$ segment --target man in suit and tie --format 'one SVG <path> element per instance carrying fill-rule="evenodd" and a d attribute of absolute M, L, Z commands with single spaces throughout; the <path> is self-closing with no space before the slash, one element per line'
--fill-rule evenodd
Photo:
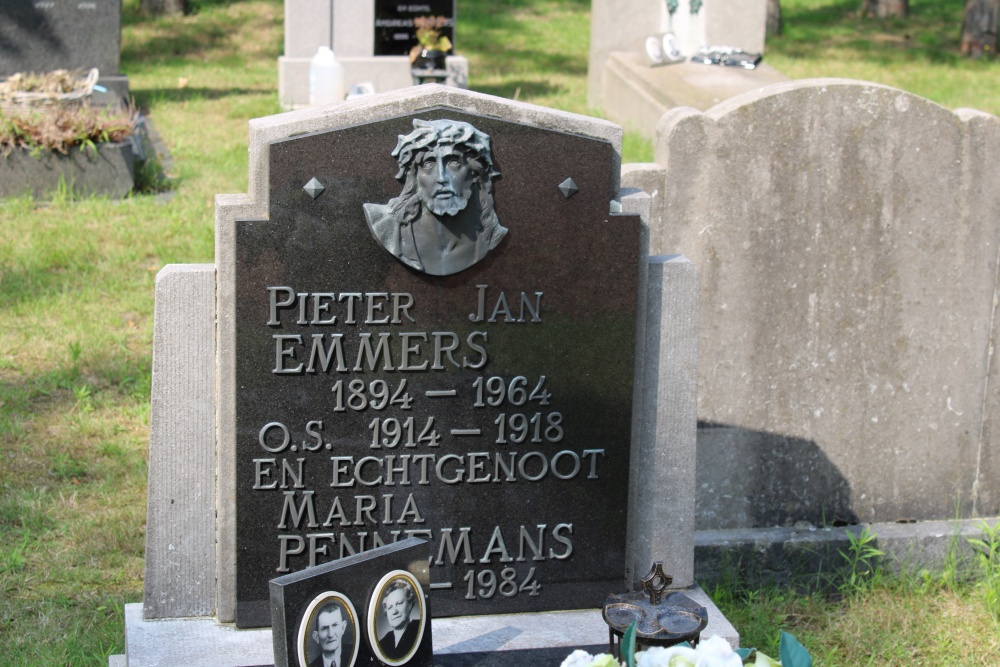
<path fill-rule="evenodd" d="M 320 609 L 316 617 L 315 625 L 311 635 L 313 640 L 319 645 L 321 653 L 309 663 L 308 667 L 351 667 L 342 663 L 343 658 L 350 658 L 351 653 L 350 646 L 344 646 L 350 643 L 350 636 L 345 643 L 344 637 L 348 624 L 342 607 L 335 602 L 329 602 Z"/>

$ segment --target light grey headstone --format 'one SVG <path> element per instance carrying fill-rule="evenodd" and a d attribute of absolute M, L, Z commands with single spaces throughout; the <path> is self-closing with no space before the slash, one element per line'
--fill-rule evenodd
<path fill-rule="evenodd" d="M 996 426 L 997 386 L 994 357 L 1000 194 L 992 158 L 1000 148 L 1000 121 L 969 110 L 955 113 L 913 94 L 874 84 L 840 80 L 813 80 L 779 85 L 729 100 L 703 114 L 690 109 L 674 109 L 661 120 L 654 159 L 665 168 L 661 206 L 663 222 L 653 253 L 682 249 L 701 272 L 701 365 L 699 375 L 699 453 L 718 463 L 698 467 L 699 528 L 730 528 L 811 522 L 924 520 L 1000 512 Z"/>
<path fill-rule="evenodd" d="M 591 33 L 588 72 L 588 105 L 599 108 L 611 99 L 605 94 L 604 73 L 610 55 L 615 51 L 640 56 L 645 62 L 644 41 L 648 36 L 669 32 L 675 33 L 682 55 L 690 58 L 701 46 L 724 46 L 735 47 L 751 53 L 760 53 L 764 51 L 767 0 L 703 0 L 700 5 L 689 0 L 680 0 L 676 11 L 671 15 L 664 0 L 593 0 L 591 7 Z M 706 65 L 702 73 L 693 76 L 711 76 L 710 68 Z M 698 7 L 697 13 L 692 13 L 692 7 Z"/>
<path fill-rule="evenodd" d="M 370 82 L 377 94 L 414 85 L 408 56 L 375 56 L 375 0 L 284 0 L 285 31 L 284 36 L 284 54 L 278 58 L 279 82 L 279 100 L 283 108 L 290 109 L 305 108 L 309 103 L 309 63 L 321 45 L 330 47 L 343 68 L 346 92 L 353 85 Z M 468 84 L 468 59 L 458 54 L 447 57 L 448 85 L 465 89 Z"/>
<path fill-rule="evenodd" d="M 143 612 L 146 618 L 157 618 L 211 615 L 215 608 L 215 477 L 215 356 L 214 333 L 215 307 L 215 271 L 213 265 L 168 265 L 157 274 L 154 322 L 153 360 Z"/>
<path fill-rule="evenodd" d="M 644 335 L 636 374 L 641 393 L 637 392 L 631 469 L 636 478 L 631 483 L 629 503 L 629 548 L 627 577 L 637 589 L 653 561 L 662 561 L 665 572 L 673 578 L 672 587 L 684 588 L 694 584 L 695 444 L 698 349 L 698 271 L 686 258 L 676 255 L 649 258 Z"/>

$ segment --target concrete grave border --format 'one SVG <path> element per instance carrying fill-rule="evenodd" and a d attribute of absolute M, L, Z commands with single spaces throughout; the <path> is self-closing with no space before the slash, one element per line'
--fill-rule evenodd
<path fill-rule="evenodd" d="M 620 189 L 621 128 L 612 123 L 434 84 L 316 109 L 301 110 L 250 122 L 249 193 L 216 196 L 216 264 L 167 266 L 158 274 L 152 403 L 145 605 L 129 605 L 126 614 L 126 650 L 130 666 L 189 664 L 192 649 L 216 665 L 248 664 L 270 640 L 270 630 L 233 630 L 236 603 L 234 477 L 223 472 L 235 469 L 235 241 L 238 221 L 267 218 L 270 142 L 313 132 L 328 131 L 429 109 L 447 108 L 607 141 L 613 149 L 610 210 L 641 216 L 641 256 L 648 256 L 651 196 L 641 191 Z M 738 644 L 738 634 L 693 581 L 696 379 L 698 347 L 698 272 L 686 258 L 674 255 L 653 257 L 639 267 L 632 429 L 632 468 L 642 467 L 644 474 L 634 476 L 629 495 L 628 546 L 622 572 L 623 589 L 644 575 L 652 559 L 662 560 L 675 585 L 710 610 L 710 624 L 706 631 Z M 562 647 L 602 642 L 605 629 L 599 610 L 435 619 L 442 652 L 497 651 Z M 649 456 L 657 466 L 640 465 Z"/>

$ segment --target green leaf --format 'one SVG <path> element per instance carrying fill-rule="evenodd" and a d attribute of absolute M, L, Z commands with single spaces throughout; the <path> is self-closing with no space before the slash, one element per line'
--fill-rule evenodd
<path fill-rule="evenodd" d="M 635 667 L 636 637 L 635 638 L 637 622 L 634 622 L 628 626 L 623 635 L 621 642 L 621 656 L 624 660 L 627 667 Z"/>
<path fill-rule="evenodd" d="M 812 659 L 808 652 L 794 636 L 784 631 L 781 631 L 779 646 L 779 656 L 782 667 L 812 667 Z"/>
<path fill-rule="evenodd" d="M 746 661 L 750 654 L 756 649 L 752 648 L 738 648 L 733 651 L 739 656 L 741 660 Z"/>
<path fill-rule="evenodd" d="M 782 664 L 757 650 L 755 662 L 753 663 L 753 667 L 782 667 Z"/>

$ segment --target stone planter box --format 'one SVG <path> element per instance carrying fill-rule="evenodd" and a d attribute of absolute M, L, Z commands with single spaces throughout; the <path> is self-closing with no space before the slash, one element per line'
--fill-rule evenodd
<path fill-rule="evenodd" d="M 131 142 L 97 144 L 97 150 L 74 148 L 66 155 L 49 151 L 35 157 L 26 150 L 15 150 L 5 158 L 0 157 L 0 197 L 20 196 L 29 193 L 39 199 L 51 198 L 62 180 L 75 196 L 100 195 L 120 198 L 130 193 L 134 185 L 136 161 Z"/>

